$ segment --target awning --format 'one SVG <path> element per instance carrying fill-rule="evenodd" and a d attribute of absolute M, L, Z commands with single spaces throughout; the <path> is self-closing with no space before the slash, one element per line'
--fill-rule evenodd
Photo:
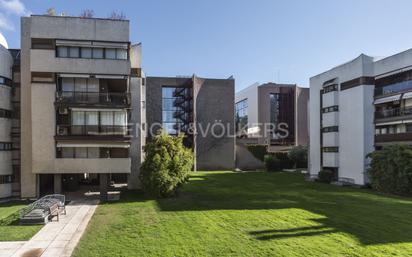
<path fill-rule="evenodd" d="M 412 98 L 412 92 L 406 92 L 408 93 L 404 93 L 402 99 L 407 99 Z"/>
<path fill-rule="evenodd" d="M 399 101 L 401 96 L 401 94 L 396 94 L 398 95 L 394 95 L 386 97 L 376 99 L 374 102 L 375 106 L 377 104 L 387 103 L 388 102 Z"/>
<path fill-rule="evenodd" d="M 59 77 L 75 78 L 88 78 L 91 76 L 87 74 L 58 74 Z"/>

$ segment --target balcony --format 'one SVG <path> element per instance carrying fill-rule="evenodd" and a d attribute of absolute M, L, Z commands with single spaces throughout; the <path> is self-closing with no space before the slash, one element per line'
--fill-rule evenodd
<path fill-rule="evenodd" d="M 127 141 L 128 138 L 131 137 L 131 129 L 129 126 L 121 125 L 57 125 L 56 138 L 60 140 L 69 139 L 83 139 L 106 140 L 114 140 Z"/>
<path fill-rule="evenodd" d="M 404 108 L 395 108 L 386 110 L 376 111 L 375 114 L 375 119 L 381 119 L 397 117 L 412 115 L 412 107 L 408 107 Z"/>
<path fill-rule="evenodd" d="M 387 134 L 383 134 L 375 135 L 375 143 L 382 143 L 397 142 L 401 142 L 412 141 L 412 132 L 404 132 L 406 133 Z"/>
<path fill-rule="evenodd" d="M 118 107 L 126 107 L 130 106 L 130 93 L 121 93 L 115 92 L 111 93 L 105 92 L 106 93 L 100 92 L 86 92 L 64 91 L 56 91 L 56 103 L 60 104 L 73 105 L 80 105 L 78 106 L 87 105 L 105 106 Z"/>

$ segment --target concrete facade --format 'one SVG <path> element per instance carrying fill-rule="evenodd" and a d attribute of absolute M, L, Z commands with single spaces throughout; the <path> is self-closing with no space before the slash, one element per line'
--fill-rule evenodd
<path fill-rule="evenodd" d="M 197 170 L 230 170 L 234 169 L 235 157 L 234 120 L 234 108 L 233 104 L 234 94 L 234 79 L 214 79 L 202 78 L 195 76 L 189 78 L 175 77 L 146 77 L 147 84 L 146 88 L 147 92 L 146 101 L 147 119 L 148 137 L 153 136 L 162 126 L 162 88 L 168 87 L 178 88 L 187 86 L 191 90 L 193 95 L 192 104 L 192 112 L 193 118 L 192 123 L 196 129 L 197 133 L 193 137 L 193 147 L 196 158 L 195 162 Z M 224 134 L 216 130 L 221 130 L 220 125 L 215 125 L 216 132 L 220 136 L 215 138 L 212 134 L 213 124 L 225 124 Z"/>
<path fill-rule="evenodd" d="M 71 17 L 30 16 L 32 17 L 22 17 L 21 24 L 21 82 L 22 86 L 21 99 L 21 127 L 22 133 L 21 168 L 21 198 L 39 197 L 43 187 L 54 187 L 51 191 L 59 191 L 63 182 L 55 181 L 46 186 L 48 174 L 54 176 L 54 180 L 62 180 L 60 175 L 77 174 L 100 174 L 100 181 L 104 180 L 107 174 L 127 174 L 131 188 L 136 188 L 138 184 L 136 181 L 141 159 L 142 138 L 140 134 L 132 140 L 126 129 L 127 124 L 141 119 L 141 94 L 142 86 L 140 54 L 141 54 L 141 44 L 130 46 L 129 37 L 129 22 L 121 20 L 87 19 Z M 83 125 L 76 125 L 84 120 L 75 117 L 85 117 Z M 115 102 L 116 97 L 125 100 Z M 114 156 L 112 151 L 121 151 Z M 63 87 L 71 87 L 69 91 Z M 68 156 L 66 152 L 74 154 Z M 108 55 L 114 53 L 114 57 Z"/>
<path fill-rule="evenodd" d="M 11 197 L 12 193 L 13 172 L 12 165 L 12 141 L 11 137 L 12 119 L 11 114 L 13 110 L 11 102 L 12 100 L 12 74 L 13 58 L 6 46 L 0 45 L 0 199 Z"/>
<path fill-rule="evenodd" d="M 309 166 L 310 175 L 315 179 L 321 169 L 331 169 L 335 171 L 337 181 L 361 185 L 368 183 L 368 177 L 366 172 L 369 162 L 365 155 L 389 143 L 412 143 L 412 121 L 409 110 L 408 99 L 412 88 L 409 84 L 411 77 L 408 73 L 412 64 L 412 49 L 381 60 L 377 60 L 372 57 L 363 54 L 351 61 L 331 69 L 310 79 L 310 143 Z"/>

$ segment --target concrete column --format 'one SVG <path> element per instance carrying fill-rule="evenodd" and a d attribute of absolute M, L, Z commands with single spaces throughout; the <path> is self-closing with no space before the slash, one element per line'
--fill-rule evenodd
<path fill-rule="evenodd" d="M 100 199 L 103 203 L 104 202 L 108 200 L 108 174 L 99 174 L 100 182 L 99 181 L 100 193 Z"/>
<path fill-rule="evenodd" d="M 59 194 L 62 192 L 62 178 L 61 174 L 54 174 L 54 193 Z"/>

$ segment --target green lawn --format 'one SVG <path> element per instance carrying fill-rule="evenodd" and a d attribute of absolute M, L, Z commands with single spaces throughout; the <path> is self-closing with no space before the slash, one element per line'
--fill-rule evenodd
<path fill-rule="evenodd" d="M 315 183 L 305 182 L 302 174 L 280 173 L 263 173 L 200 172 L 192 175 L 190 182 L 182 189 L 178 198 L 155 200 L 146 199 L 137 193 L 123 193 L 121 202 L 103 204 L 99 206 L 86 231 L 75 251 L 73 256 L 254 256 L 410 256 L 412 252 L 412 199 L 383 196 L 368 190 L 360 190 Z"/>
<path fill-rule="evenodd" d="M 9 202 L 0 204 L 0 241 L 17 241 L 28 240 L 35 234 L 39 231 L 42 226 L 40 225 L 27 225 L 23 226 L 18 224 L 18 217 L 19 210 L 28 204 L 24 202 Z"/>

